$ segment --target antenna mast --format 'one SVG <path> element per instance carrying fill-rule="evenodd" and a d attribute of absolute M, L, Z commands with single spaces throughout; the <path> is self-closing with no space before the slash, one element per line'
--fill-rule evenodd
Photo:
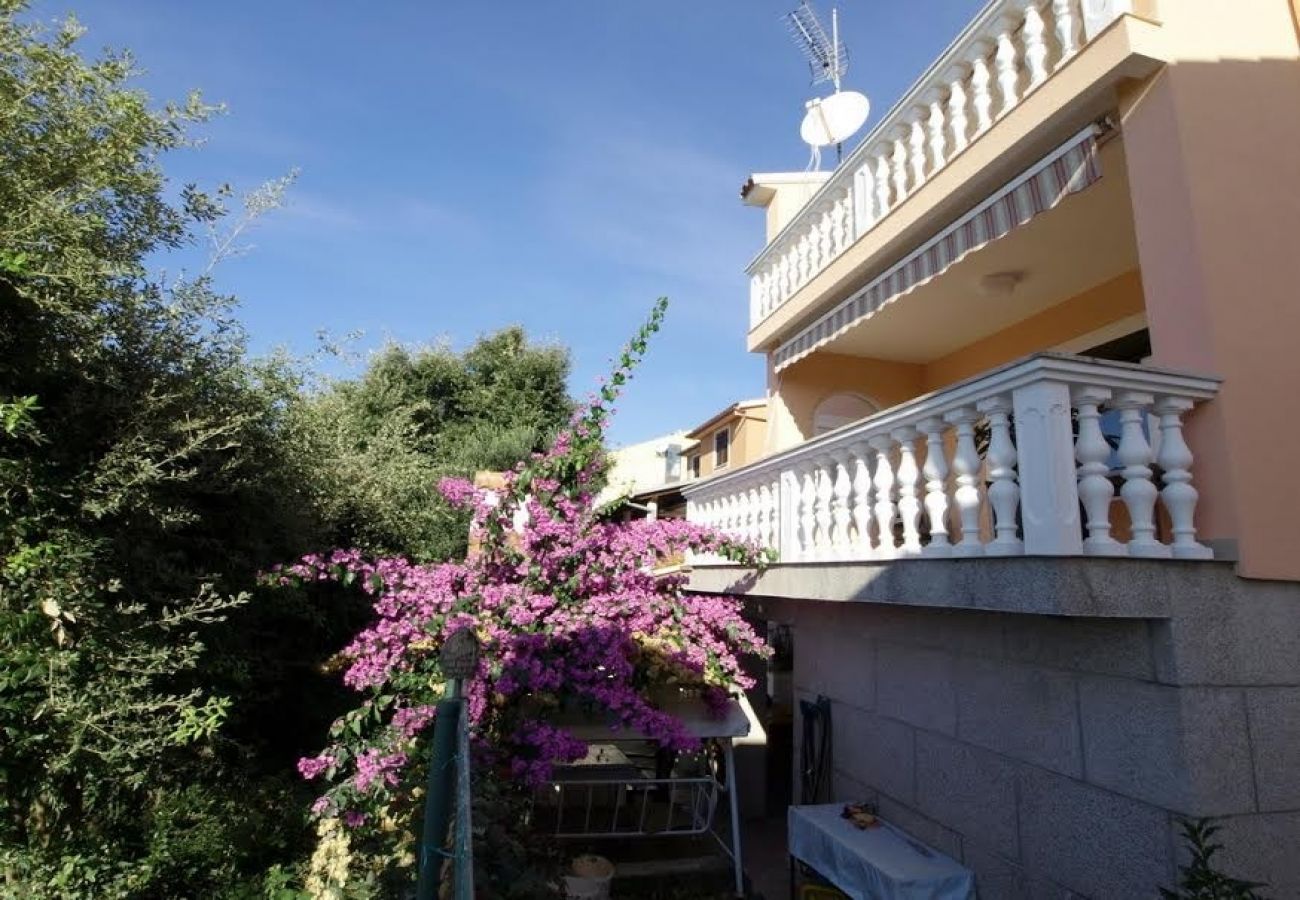
<path fill-rule="evenodd" d="M 812 99 L 805 104 L 807 112 L 801 125 L 801 135 L 811 149 L 809 171 L 820 167 L 820 149 L 833 143 L 837 150 L 837 164 L 842 158 L 842 142 L 856 132 L 865 122 L 869 113 L 869 102 L 866 96 L 858 92 L 842 90 L 842 78 L 848 68 L 848 53 L 840 39 L 837 9 L 832 8 L 830 36 L 807 0 L 802 0 L 801 5 L 786 16 L 791 36 L 809 64 L 813 85 L 829 82 L 835 90 L 830 97 Z"/>

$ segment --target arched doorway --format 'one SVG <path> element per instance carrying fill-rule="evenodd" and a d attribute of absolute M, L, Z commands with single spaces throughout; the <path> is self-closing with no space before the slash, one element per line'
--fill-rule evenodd
<path fill-rule="evenodd" d="M 813 421 L 813 438 L 873 414 L 879 411 L 878 405 L 858 394 L 847 392 L 838 392 L 828 396 L 819 403 L 814 412 Z"/>

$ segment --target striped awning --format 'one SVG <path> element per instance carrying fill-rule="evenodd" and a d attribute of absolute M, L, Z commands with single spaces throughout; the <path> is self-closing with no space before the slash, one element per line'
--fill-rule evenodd
<path fill-rule="evenodd" d="M 1086 189 L 1102 177 L 1097 157 L 1097 126 L 1090 125 L 983 201 L 779 347 L 774 354 L 774 368 L 779 371 L 835 339 L 874 314 L 877 310 L 933 279 L 972 252 L 1001 237 L 1039 214 L 1056 206 L 1069 195 Z"/>

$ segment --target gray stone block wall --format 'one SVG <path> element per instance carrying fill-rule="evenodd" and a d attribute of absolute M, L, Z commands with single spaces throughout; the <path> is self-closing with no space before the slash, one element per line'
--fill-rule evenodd
<path fill-rule="evenodd" d="M 1261 584 L 1215 577 L 1207 586 L 1190 577 L 1168 596 L 1168 618 L 1080 618 L 894 605 L 876 602 L 765 601 L 771 614 L 794 625 L 796 691 L 807 699 L 823 693 L 834 702 L 833 795 L 837 800 L 872 799 L 887 818 L 975 870 L 983 900 L 1055 898 L 1152 898 L 1157 886 L 1173 884 L 1181 857 L 1176 822 L 1183 815 L 1223 815 L 1224 867 L 1234 875 L 1270 882 L 1269 897 L 1300 896 L 1300 585 Z"/>

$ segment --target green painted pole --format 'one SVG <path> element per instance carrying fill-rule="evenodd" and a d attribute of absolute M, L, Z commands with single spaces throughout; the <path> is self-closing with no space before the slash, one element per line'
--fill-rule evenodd
<path fill-rule="evenodd" d="M 435 900 L 444 859 L 452 801 L 455 789 L 453 759 L 456 749 L 461 703 L 458 681 L 452 680 L 449 684 L 448 697 L 437 704 L 426 789 L 426 799 L 420 845 L 418 878 L 416 900 Z"/>

